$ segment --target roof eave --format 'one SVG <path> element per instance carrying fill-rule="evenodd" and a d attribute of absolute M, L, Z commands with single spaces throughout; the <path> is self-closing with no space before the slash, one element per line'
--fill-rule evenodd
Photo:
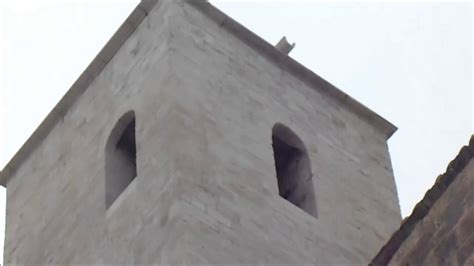
<path fill-rule="evenodd" d="M 190 4 L 214 21 L 223 28 L 230 32 L 249 46 L 287 71 L 305 82 L 311 87 L 321 92 L 334 98 L 347 108 L 360 116 L 382 132 L 386 139 L 390 138 L 397 129 L 397 127 L 353 98 L 348 95 L 306 67 L 287 55 L 282 53 L 272 45 L 206 1 L 204 0 L 187 0 L 186 2 Z"/>
<path fill-rule="evenodd" d="M 391 260 L 405 240 L 408 238 L 415 228 L 419 221 L 422 221 L 428 214 L 431 208 L 460 174 L 468 163 L 474 158 L 474 135 L 472 135 L 468 145 L 463 147 L 455 159 L 450 162 L 444 174 L 439 176 L 432 188 L 429 189 L 425 194 L 422 200 L 416 205 L 411 214 L 411 215 L 404 219 L 399 229 L 393 233 L 388 241 L 374 258 L 369 265 L 377 266 L 380 265 L 388 265 Z"/>
<path fill-rule="evenodd" d="M 123 44 L 153 8 L 159 0 L 142 0 L 123 23 L 84 71 L 58 103 L 46 117 L 39 126 L 27 140 L 0 173 L 0 185 L 6 187 L 7 183 L 14 172 L 19 166 L 49 133 L 52 128 L 64 117 L 70 107 L 83 93 L 100 73 L 117 52 Z"/>
<path fill-rule="evenodd" d="M 70 107 L 76 100 L 89 86 L 100 73 L 142 21 L 160 0 L 142 0 L 124 22 L 72 86 L 48 115 L 13 157 L 0 174 L 0 185 L 6 187 L 7 182 L 18 167 L 49 133 L 52 128 L 64 117 Z M 311 87 L 331 96 L 349 109 L 356 113 L 382 132 L 387 139 L 397 130 L 395 126 L 310 70 L 287 55 L 283 54 L 270 44 L 204 0 L 184 0 L 203 13 L 251 47 L 303 81 L 308 83 Z"/>

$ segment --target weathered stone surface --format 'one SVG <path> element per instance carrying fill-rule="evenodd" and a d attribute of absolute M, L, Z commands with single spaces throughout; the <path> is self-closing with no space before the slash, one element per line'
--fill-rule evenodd
<path fill-rule="evenodd" d="M 448 166 L 445 174 L 438 177 L 435 184 L 426 194 L 424 198 L 415 208 L 412 214 L 402 224 L 399 230 L 395 232 L 391 239 L 382 249 L 372 262 L 372 265 L 471 265 L 474 261 L 474 212 L 474 194 L 472 190 L 474 186 L 474 135 L 469 145 L 462 148 L 459 154 Z"/>
<path fill-rule="evenodd" d="M 232 264 L 236 263 L 329 264 L 367 264 L 400 223 L 400 211 L 386 141 L 387 134 L 362 115 L 335 98 L 330 89 L 316 88 L 266 57 L 191 5 L 183 2 L 162 0 L 147 16 L 77 101 L 73 102 L 64 116 L 12 174 L 7 184 L 7 203 L 5 264 L 91 264 L 95 263 L 126 264 Z M 272 126 L 279 122 L 292 129 L 305 144 L 311 164 L 318 214 L 315 218 L 279 196 L 272 147 Z M 105 147 L 110 133 L 121 116 L 132 109 L 135 113 L 136 151 L 137 176 L 107 210 L 105 202 Z"/>
<path fill-rule="evenodd" d="M 474 160 L 473 159 L 444 193 L 443 195 L 431 208 L 428 214 L 417 225 L 411 234 L 400 247 L 390 262 L 390 264 L 397 265 L 470 265 L 467 260 L 471 259 L 474 251 L 474 231 L 472 230 L 474 225 L 474 202 L 471 195 L 474 184 Z"/>

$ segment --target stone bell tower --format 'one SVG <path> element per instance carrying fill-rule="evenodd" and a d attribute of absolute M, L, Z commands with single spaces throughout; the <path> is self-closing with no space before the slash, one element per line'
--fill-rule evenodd
<path fill-rule="evenodd" d="M 395 130 L 394 126 L 294 60 L 285 53 L 266 42 L 205 1 L 151 0 L 141 2 L 58 104 L 0 174 L 0 181 L 7 189 L 5 264 L 87 264 L 91 263 L 160 264 L 367 264 L 400 223 L 400 210 L 386 141 Z"/>

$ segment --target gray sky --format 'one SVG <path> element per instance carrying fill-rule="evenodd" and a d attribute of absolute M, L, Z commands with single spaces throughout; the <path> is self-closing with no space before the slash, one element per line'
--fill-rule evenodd
<path fill-rule="evenodd" d="M 275 43 L 284 35 L 297 44 L 291 56 L 327 80 L 399 127 L 389 144 L 403 217 L 409 215 L 413 207 L 433 184 L 437 176 L 442 173 L 474 131 L 474 97 L 472 83 L 473 6 L 469 3 L 383 3 L 369 2 L 361 3 L 317 2 L 307 3 L 259 1 L 212 2 L 223 11 L 271 43 Z M 137 4 L 138 0 L 52 0 L 44 1 L 25 0 L 0 2 L 0 170 L 5 165 L 74 82 Z M 3 239 L 5 192 L 0 190 L 0 239 Z M 3 252 L 3 241 L 0 241 L 0 256 Z"/>

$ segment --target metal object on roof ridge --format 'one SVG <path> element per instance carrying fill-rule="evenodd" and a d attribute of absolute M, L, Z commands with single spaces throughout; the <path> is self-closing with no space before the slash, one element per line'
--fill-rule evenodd
<path fill-rule="evenodd" d="M 285 36 L 283 36 L 279 42 L 275 45 L 275 48 L 284 54 L 288 55 L 295 46 L 295 43 L 291 44 L 288 42 Z"/>

